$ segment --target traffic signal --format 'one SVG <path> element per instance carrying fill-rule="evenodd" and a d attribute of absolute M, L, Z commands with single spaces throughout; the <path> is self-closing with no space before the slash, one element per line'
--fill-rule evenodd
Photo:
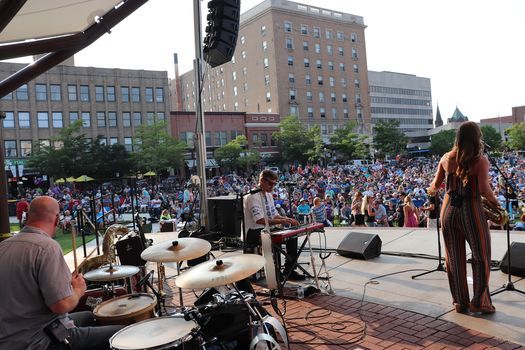
<path fill-rule="evenodd" d="M 233 56 L 235 49 L 239 27 L 240 7 L 240 0 L 211 0 L 208 4 L 209 12 L 207 16 L 206 36 L 204 40 L 204 49 L 203 47 L 204 60 L 212 67 L 218 66 L 230 61 Z"/>

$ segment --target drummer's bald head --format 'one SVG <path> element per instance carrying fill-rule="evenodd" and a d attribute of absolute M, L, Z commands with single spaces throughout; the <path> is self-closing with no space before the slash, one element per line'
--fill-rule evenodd
<path fill-rule="evenodd" d="M 41 227 L 41 223 L 49 224 L 50 225 L 55 223 L 60 212 L 59 204 L 54 198 L 47 196 L 39 196 L 32 200 L 29 208 L 27 220 L 27 225 L 38 227 Z"/>

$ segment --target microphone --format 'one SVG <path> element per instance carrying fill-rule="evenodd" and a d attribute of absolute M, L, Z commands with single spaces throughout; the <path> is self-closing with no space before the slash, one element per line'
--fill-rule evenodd
<path fill-rule="evenodd" d="M 255 194 L 260 192 L 263 190 L 260 188 L 257 188 L 249 190 L 246 194 Z"/>
<path fill-rule="evenodd" d="M 489 150 L 493 149 L 492 148 L 492 147 L 488 145 L 485 141 L 482 140 L 482 143 L 484 147 L 484 149 Z"/>
<path fill-rule="evenodd" d="M 152 270 L 143 277 L 136 283 L 136 288 L 140 288 L 147 282 L 154 272 L 154 270 Z"/>

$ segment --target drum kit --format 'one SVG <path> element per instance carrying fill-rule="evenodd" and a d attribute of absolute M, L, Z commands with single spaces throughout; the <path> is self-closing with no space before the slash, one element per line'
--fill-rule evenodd
<path fill-rule="evenodd" d="M 127 326 L 113 335 L 110 341 L 111 348 L 116 350 L 151 349 L 252 349 L 260 342 L 267 344 L 270 349 L 278 349 L 279 346 L 273 337 L 278 333 L 287 344 L 285 331 L 276 319 L 269 316 L 262 306 L 255 299 L 254 295 L 238 289 L 237 282 L 246 279 L 261 269 L 265 263 L 264 257 L 254 254 L 242 254 L 205 261 L 181 273 L 180 266 L 185 261 L 202 257 L 210 252 L 211 244 L 203 239 L 188 237 L 160 243 L 146 248 L 141 254 L 141 258 L 147 261 L 157 263 L 158 272 L 159 293 L 149 284 L 155 295 L 147 293 L 136 293 L 120 296 L 103 302 L 96 306 L 93 312 L 101 324 L 118 324 Z M 174 284 L 179 288 L 180 306 L 175 313 L 163 317 L 160 312 L 159 298 L 163 299 L 161 281 L 164 277 L 163 263 L 177 263 L 177 271 Z M 99 282 L 126 278 L 134 275 L 139 271 L 139 267 L 122 265 L 109 265 L 86 273 L 84 276 L 87 280 Z M 182 297 L 182 289 L 208 289 L 217 292 L 203 305 L 184 307 Z"/>

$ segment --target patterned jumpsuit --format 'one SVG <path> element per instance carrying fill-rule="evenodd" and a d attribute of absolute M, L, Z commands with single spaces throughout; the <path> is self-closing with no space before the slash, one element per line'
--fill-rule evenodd
<path fill-rule="evenodd" d="M 473 297 L 471 301 L 472 306 L 484 308 L 492 306 L 488 283 L 490 272 L 491 246 L 490 233 L 483 209 L 482 209 L 477 176 L 470 176 L 467 186 L 463 186 L 462 180 L 453 173 L 448 173 L 446 184 L 446 195 L 444 199 L 441 215 L 442 230 L 445 244 L 447 273 L 451 292 L 454 303 L 469 306 L 469 292 L 467 282 L 466 259 L 466 249 L 465 240 L 469 244 L 472 254 L 473 286 Z"/>

